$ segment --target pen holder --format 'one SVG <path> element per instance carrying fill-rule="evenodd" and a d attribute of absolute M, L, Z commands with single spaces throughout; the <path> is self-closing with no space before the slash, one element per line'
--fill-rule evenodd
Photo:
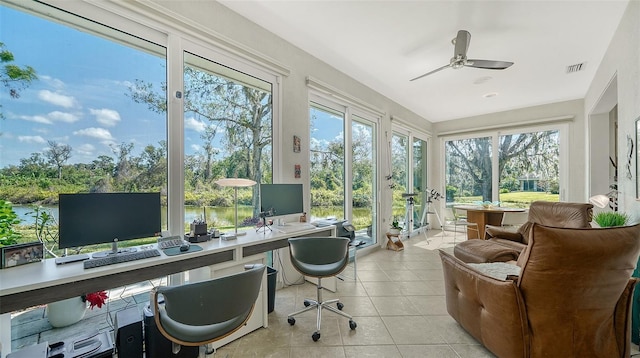
<path fill-rule="evenodd" d="M 207 234 L 207 224 L 205 223 L 201 223 L 195 224 L 197 223 L 191 223 L 190 226 L 190 236 L 193 236 L 191 237 Z"/>

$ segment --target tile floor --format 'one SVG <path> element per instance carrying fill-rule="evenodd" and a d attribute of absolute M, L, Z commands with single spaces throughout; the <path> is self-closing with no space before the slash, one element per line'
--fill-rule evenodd
<path fill-rule="evenodd" d="M 446 312 L 442 271 L 437 249 L 451 250 L 454 243 L 453 232 L 430 231 L 428 240 L 422 234 L 404 241 L 405 251 L 380 250 L 365 256 L 358 257 L 358 280 L 338 281 L 338 294 L 326 292 L 323 298 L 338 296 L 344 304 L 344 311 L 353 315 L 358 325 L 357 330 L 350 330 L 348 320 L 325 311 L 322 322 L 321 339 L 316 343 L 310 338 L 315 328 L 315 314 L 307 313 L 296 317 L 296 325 L 290 326 L 287 322 L 287 314 L 301 308 L 305 297 L 315 297 L 315 286 L 308 283 L 287 287 L 276 292 L 275 311 L 269 314 L 269 327 L 260 329 L 219 349 L 215 356 L 232 358 L 247 357 L 410 357 L 465 358 L 494 357 L 461 328 Z M 66 328 L 52 329 L 44 317 L 44 308 L 24 312 L 12 319 L 13 349 L 41 341 L 54 342 L 71 334 L 97 328 L 107 331 L 110 327 L 106 309 L 90 311 L 82 322 Z M 145 306 L 150 282 L 125 293 L 111 290 L 109 311 L 114 312 L 128 305 Z M 458 233 L 457 240 L 461 240 L 464 234 Z"/>

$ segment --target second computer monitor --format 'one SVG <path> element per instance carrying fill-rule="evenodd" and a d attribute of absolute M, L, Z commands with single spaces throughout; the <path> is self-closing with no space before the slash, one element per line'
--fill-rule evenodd
<path fill-rule="evenodd" d="M 260 186 L 261 212 L 270 212 L 268 216 L 281 216 L 295 214 L 302 214 L 304 211 L 303 192 L 303 188 L 302 184 L 261 184 Z"/>

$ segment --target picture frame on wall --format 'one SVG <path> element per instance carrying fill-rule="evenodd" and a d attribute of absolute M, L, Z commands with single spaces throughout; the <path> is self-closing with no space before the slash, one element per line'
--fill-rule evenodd
<path fill-rule="evenodd" d="M 295 135 L 293 137 L 293 152 L 295 153 L 299 153 L 301 150 L 301 138 Z"/>
<path fill-rule="evenodd" d="M 0 268 L 7 268 L 19 266 L 26 264 L 43 261 L 44 255 L 44 247 L 40 241 L 6 246 L 0 248 L 0 255 L 1 259 L 0 264 Z"/>

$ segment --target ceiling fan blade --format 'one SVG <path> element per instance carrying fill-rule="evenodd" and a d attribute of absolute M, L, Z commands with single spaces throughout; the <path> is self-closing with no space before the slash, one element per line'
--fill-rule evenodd
<path fill-rule="evenodd" d="M 455 47 L 454 50 L 454 58 L 466 58 L 467 52 L 469 47 L 471 36 L 469 32 L 465 30 L 459 30 L 456 38 L 454 42 Z"/>
<path fill-rule="evenodd" d="M 435 73 L 444 69 L 450 67 L 450 64 L 448 64 L 441 67 L 429 72 L 414 78 L 409 81 L 413 81 L 427 76 L 431 74 Z"/>
<path fill-rule="evenodd" d="M 513 62 L 502 61 L 486 60 L 472 59 L 468 59 L 464 64 L 464 66 L 477 68 L 488 69 L 500 70 L 505 69 L 513 65 Z"/>

